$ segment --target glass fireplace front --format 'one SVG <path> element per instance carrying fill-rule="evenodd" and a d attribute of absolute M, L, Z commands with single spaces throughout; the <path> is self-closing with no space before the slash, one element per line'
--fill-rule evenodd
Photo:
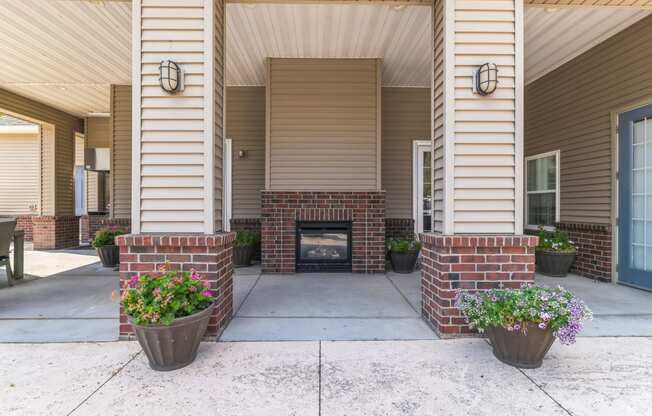
<path fill-rule="evenodd" d="M 351 222 L 298 222 L 297 227 L 297 243 L 296 264 L 298 272 L 326 272 L 330 271 L 339 272 L 351 271 Z"/>

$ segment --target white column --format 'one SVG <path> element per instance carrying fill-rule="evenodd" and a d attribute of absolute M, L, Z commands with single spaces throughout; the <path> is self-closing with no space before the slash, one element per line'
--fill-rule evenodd
<path fill-rule="evenodd" d="M 434 25 L 433 106 L 434 183 L 435 199 L 435 229 L 444 234 L 522 234 L 523 176 L 523 2 L 519 0 L 476 1 L 472 0 L 435 0 L 433 16 Z M 488 97 L 474 94 L 472 88 L 472 73 L 485 62 L 498 64 L 498 89 Z"/>
<path fill-rule="evenodd" d="M 222 158 L 224 86 L 224 0 L 133 0 L 133 81 L 132 202 L 132 233 L 197 233 L 212 234 L 221 228 Z M 184 74 L 183 90 L 172 94 L 165 92 L 159 85 L 159 63 L 163 60 L 172 60 L 179 65 Z"/>

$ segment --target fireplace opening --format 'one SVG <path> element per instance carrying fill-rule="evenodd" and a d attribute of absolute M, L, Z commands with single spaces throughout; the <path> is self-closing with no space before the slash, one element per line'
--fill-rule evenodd
<path fill-rule="evenodd" d="M 299 222 L 297 226 L 296 271 L 301 272 L 350 272 L 352 268 L 351 222 Z"/>

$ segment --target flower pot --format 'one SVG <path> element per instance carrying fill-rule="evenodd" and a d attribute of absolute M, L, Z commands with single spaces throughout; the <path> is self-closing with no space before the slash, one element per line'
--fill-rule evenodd
<path fill-rule="evenodd" d="M 235 266 L 251 266 L 253 258 L 256 252 L 256 246 L 252 245 L 247 246 L 233 246 L 233 262 Z"/>
<path fill-rule="evenodd" d="M 565 277 L 570 269 L 575 258 L 575 253 L 564 253 L 540 250 L 535 252 L 535 259 L 538 272 L 547 276 L 556 277 Z"/>
<path fill-rule="evenodd" d="M 119 251 L 119 247 L 115 245 L 109 245 L 105 246 L 96 247 L 96 251 L 104 267 L 114 267 L 119 264 L 120 260 Z"/>
<path fill-rule="evenodd" d="M 390 251 L 390 261 L 393 271 L 397 273 L 413 273 L 418 258 L 419 250 L 410 250 L 405 252 L 398 252 Z"/>
<path fill-rule="evenodd" d="M 541 366 L 544 357 L 554 342 L 555 338 L 551 329 L 540 329 L 536 324 L 528 323 L 526 332 L 516 331 L 510 331 L 501 327 L 491 327 L 486 330 L 492 345 L 494 356 L 501 361 L 509 365 L 520 368 L 537 368 Z"/>
<path fill-rule="evenodd" d="M 171 325 L 136 325 L 129 316 L 129 320 L 133 327 L 136 337 L 148 358 L 150 367 L 157 371 L 169 371 L 185 367 L 194 361 L 200 343 L 206 331 L 215 302 L 206 309 L 186 317 L 175 319 Z"/>

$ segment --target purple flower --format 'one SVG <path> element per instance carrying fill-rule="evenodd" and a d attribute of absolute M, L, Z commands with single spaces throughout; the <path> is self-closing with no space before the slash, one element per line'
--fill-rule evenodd
<path fill-rule="evenodd" d="M 139 283 L 139 276 L 137 275 L 133 275 L 128 282 L 129 286 L 133 288 L 134 287 Z"/>
<path fill-rule="evenodd" d="M 206 290 L 202 292 L 202 295 L 206 297 L 211 297 L 213 296 L 211 291 L 210 290 Z"/>
<path fill-rule="evenodd" d="M 538 324 L 538 327 L 543 330 L 546 329 L 547 325 L 546 327 L 546 323 L 542 322 Z"/>
<path fill-rule="evenodd" d="M 514 331 L 519 331 L 521 328 L 520 324 L 515 324 L 513 327 Z"/>

